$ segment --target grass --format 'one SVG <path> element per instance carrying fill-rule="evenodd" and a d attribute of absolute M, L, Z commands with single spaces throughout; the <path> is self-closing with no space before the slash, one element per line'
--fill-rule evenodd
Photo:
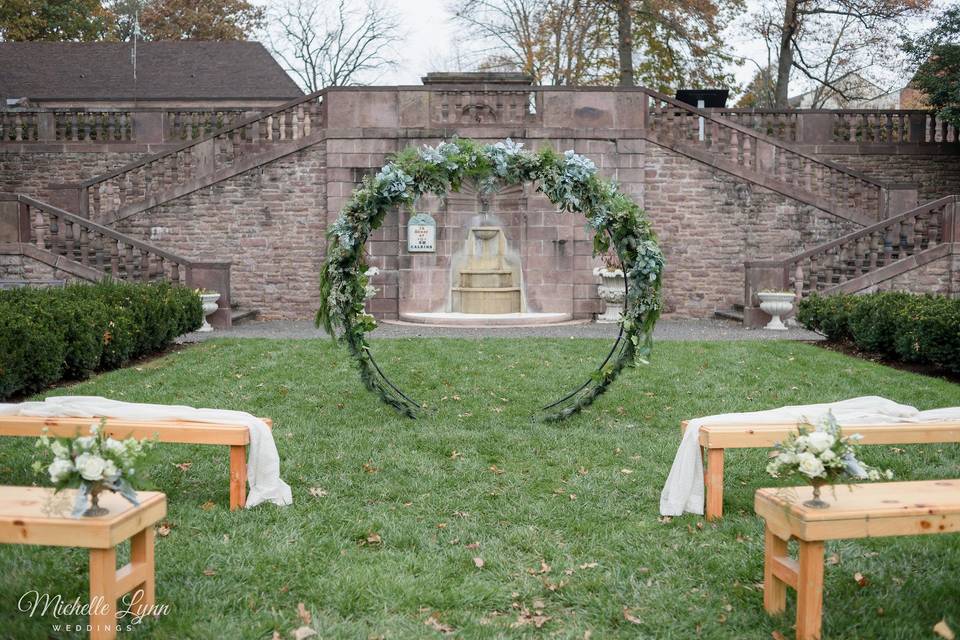
<path fill-rule="evenodd" d="M 404 388 L 436 409 L 416 422 L 398 417 L 361 388 L 346 353 L 326 341 L 219 340 L 192 347 L 137 367 L 118 370 L 53 394 L 101 394 L 123 400 L 237 408 L 273 418 L 284 477 L 293 488 L 294 505 L 229 512 L 226 448 L 162 445 L 152 471 L 152 483 L 168 493 L 170 534 L 156 539 L 158 601 L 171 607 L 170 615 L 144 622 L 131 636 L 167 638 L 287 638 L 299 626 L 298 603 L 303 603 L 322 638 L 441 637 L 432 627 L 445 626 L 464 638 L 582 637 L 769 639 L 775 630 L 792 638 L 793 597 L 784 616 L 770 619 L 762 610 L 762 523 L 752 513 L 753 491 L 776 483 L 764 474 L 765 451 L 739 450 L 728 455 L 724 520 L 713 525 L 691 515 L 658 522 L 658 497 L 678 443 L 678 422 L 685 417 L 877 394 L 926 408 L 960 404 L 960 387 L 795 342 L 658 343 L 652 365 L 627 371 L 591 411 L 559 425 L 531 421 L 535 409 L 580 382 L 603 355 L 607 342 L 591 340 L 461 340 L 421 339 L 377 342 L 378 360 Z M 954 629 L 960 628 L 960 539 L 944 535 L 831 542 L 826 551 L 840 560 L 826 568 L 825 638 L 926 638 L 943 616 Z M 50 620 L 31 619 L 16 611 L 16 601 L 27 588 L 86 599 L 87 557 L 82 549 L 0 546 L 0 638 L 82 637 L 51 631 Z M 892 468 L 900 479 L 960 477 L 960 446 L 867 447 L 867 462 Z M 44 483 L 28 469 L 36 453 L 31 440 L 0 439 L 0 484 Z M 539 610 L 548 619 L 539 630 L 533 622 Z M 870 582 L 861 588 L 852 576 L 858 571 Z"/>

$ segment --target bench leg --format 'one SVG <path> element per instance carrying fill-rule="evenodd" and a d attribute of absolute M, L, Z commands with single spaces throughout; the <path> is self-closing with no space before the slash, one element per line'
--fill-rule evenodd
<path fill-rule="evenodd" d="M 797 589 L 797 607 L 796 634 L 797 640 L 820 640 L 821 636 L 822 606 L 824 570 L 824 541 L 809 542 L 801 540 L 799 544 L 799 577 Z"/>
<path fill-rule="evenodd" d="M 776 575 L 774 569 L 776 558 L 787 557 L 787 541 L 776 536 L 770 529 L 766 527 L 765 532 L 764 575 L 764 608 L 768 613 L 775 614 L 783 612 L 786 604 L 787 584 Z"/>
<path fill-rule="evenodd" d="M 230 509 L 234 510 L 245 507 L 246 501 L 247 468 L 246 445 L 230 445 Z"/>
<path fill-rule="evenodd" d="M 139 572 L 143 578 L 142 582 L 134 586 L 131 602 L 134 606 L 130 607 L 135 614 L 149 612 L 155 604 L 155 558 L 154 554 L 155 532 L 151 526 L 131 538 L 131 564 L 134 570 Z"/>
<path fill-rule="evenodd" d="M 706 520 L 715 520 L 721 518 L 723 514 L 723 486 L 724 448 L 709 449 L 707 454 L 708 462 L 705 478 Z"/>
<path fill-rule="evenodd" d="M 113 640 L 116 636 L 116 597 L 116 548 L 108 549 L 91 549 L 89 556 L 89 567 L 90 609 L 89 621 L 91 628 L 90 636 L 91 640 Z"/>

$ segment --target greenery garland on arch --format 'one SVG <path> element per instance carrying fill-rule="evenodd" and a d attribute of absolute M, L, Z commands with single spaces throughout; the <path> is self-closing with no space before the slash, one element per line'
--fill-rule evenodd
<path fill-rule="evenodd" d="M 620 334 L 606 359 L 586 383 L 560 400 L 543 408 L 551 411 L 547 419 L 562 419 L 591 404 L 613 381 L 623 369 L 638 358 L 645 362 L 652 348 L 652 332 L 661 308 L 660 292 L 664 260 L 649 221 L 638 205 L 619 191 L 615 182 L 598 177 L 593 161 L 570 150 L 561 155 L 549 148 L 532 153 L 510 139 L 494 144 L 483 144 L 459 137 L 434 147 L 409 148 L 396 155 L 374 178 L 366 176 L 329 230 L 329 245 L 320 276 L 320 305 L 315 322 L 334 338 L 346 344 L 359 367 L 361 378 L 367 388 L 405 415 L 413 417 L 420 405 L 407 396 L 383 374 L 373 357 L 366 335 L 376 327 L 376 320 L 365 311 L 365 301 L 376 292 L 369 283 L 370 272 L 365 262 L 365 246 L 370 233 L 380 227 L 388 210 L 396 206 L 412 208 L 420 195 L 431 193 L 443 197 L 448 191 L 458 191 L 465 180 L 475 181 L 483 191 L 493 191 L 501 187 L 530 182 L 563 212 L 582 212 L 594 233 L 594 255 L 613 249 L 617 252 L 625 275 L 626 294 Z"/>

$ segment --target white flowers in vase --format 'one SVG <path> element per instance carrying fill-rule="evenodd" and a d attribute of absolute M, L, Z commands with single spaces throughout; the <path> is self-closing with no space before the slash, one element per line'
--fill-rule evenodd
<path fill-rule="evenodd" d="M 866 480 L 892 479 L 893 473 L 889 470 L 880 470 L 862 463 L 857 457 L 858 443 L 863 437 L 856 433 L 845 436 L 841 433 L 841 428 L 832 413 L 828 412 L 825 418 L 815 427 L 808 424 L 799 425 L 797 434 L 792 435 L 774 447 L 766 470 L 773 477 L 799 475 L 814 487 L 814 499 L 803 504 L 821 508 L 828 505 L 820 499 L 820 488 L 843 477 Z"/>
<path fill-rule="evenodd" d="M 103 427 L 104 421 L 91 425 L 88 435 L 72 438 L 53 439 L 44 434 L 36 444 L 54 455 L 53 461 L 45 467 L 42 462 L 36 461 L 33 466 L 36 472 L 46 472 L 57 491 L 72 487 L 79 488 L 72 515 L 102 516 L 107 510 L 99 508 L 98 495 L 105 490 L 117 492 L 133 504 L 138 504 L 136 493 L 131 483 L 136 474 L 136 465 L 155 442 L 148 440 L 139 441 L 135 439 L 118 440 L 105 434 Z M 88 497 L 92 504 L 87 508 Z"/>

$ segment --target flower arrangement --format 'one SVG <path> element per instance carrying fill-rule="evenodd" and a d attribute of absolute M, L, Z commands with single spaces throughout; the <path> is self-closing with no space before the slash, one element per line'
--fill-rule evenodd
<path fill-rule="evenodd" d="M 813 428 L 811 424 L 800 424 L 796 434 L 792 434 L 782 442 L 775 445 L 766 470 L 773 477 L 800 475 L 814 487 L 813 499 L 803 504 L 821 509 L 829 505 L 820 499 L 820 488 L 843 477 L 871 480 L 892 479 L 893 473 L 889 470 L 880 470 L 862 463 L 857 457 L 858 443 L 863 437 L 859 434 L 844 435 L 832 412 L 828 412 L 824 419 Z"/>
<path fill-rule="evenodd" d="M 74 487 L 79 488 L 72 515 L 98 516 L 108 512 L 97 504 L 99 495 L 104 489 L 119 493 L 134 505 L 139 504 L 131 481 L 136 477 L 136 465 L 156 442 L 149 440 L 139 441 L 135 439 L 118 440 L 105 434 L 103 427 L 105 420 L 90 426 L 89 435 L 79 436 L 75 438 L 51 438 L 45 434 L 37 441 L 37 446 L 54 455 L 53 461 L 45 467 L 39 460 L 34 463 L 33 468 L 38 473 L 47 472 L 57 491 Z M 92 506 L 86 508 L 88 497 Z"/>
<path fill-rule="evenodd" d="M 595 162 L 571 150 L 560 154 L 547 147 L 534 152 L 509 139 L 491 145 L 458 137 L 433 147 L 409 148 L 399 153 L 373 177 L 366 176 L 329 229 L 329 245 L 320 276 L 320 304 L 315 323 L 336 339 L 346 344 L 358 365 L 363 383 L 383 400 L 411 418 L 418 406 L 383 376 L 372 357 L 366 334 L 376 328 L 376 321 L 364 308 L 370 292 L 364 248 L 371 233 L 381 226 L 390 207 L 413 207 L 418 197 L 427 193 L 443 197 L 448 191 L 458 191 L 465 180 L 475 182 L 483 193 L 529 181 L 561 211 L 582 213 L 594 235 L 594 255 L 614 250 L 622 264 L 629 289 L 621 322 L 623 339 L 617 356 L 609 358 L 595 374 L 594 385 L 564 398 L 576 403 L 550 417 L 560 420 L 591 404 L 617 376 L 622 369 L 637 359 L 644 361 L 652 349 L 652 331 L 661 309 L 660 289 L 664 259 L 648 219 L 638 205 L 618 190 L 616 183 L 598 177 Z"/>

